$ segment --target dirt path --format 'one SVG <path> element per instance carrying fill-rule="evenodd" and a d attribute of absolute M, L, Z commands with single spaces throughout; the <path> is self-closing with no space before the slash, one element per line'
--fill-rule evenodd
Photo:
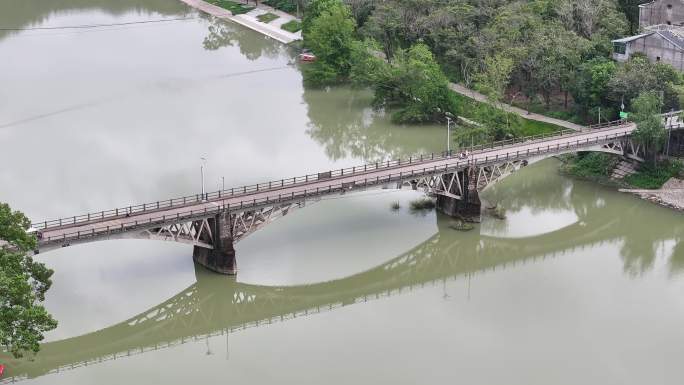
<path fill-rule="evenodd" d="M 523 109 L 502 103 L 501 105 L 504 110 L 518 115 L 525 119 L 547 123 L 574 130 L 580 131 L 586 127 L 567 121 L 557 119 L 534 113 L 529 113 Z M 462 95 L 480 102 L 489 103 L 486 96 L 480 93 L 470 89 L 462 85 L 454 83 L 450 83 L 450 88 L 454 91 Z"/>

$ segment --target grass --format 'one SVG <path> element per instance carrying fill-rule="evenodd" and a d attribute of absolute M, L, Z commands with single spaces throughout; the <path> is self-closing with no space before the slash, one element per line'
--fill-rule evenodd
<path fill-rule="evenodd" d="M 415 200 L 414 200 L 409 203 L 411 211 L 425 211 L 434 209 L 436 206 L 436 204 L 434 200 L 427 198 L 423 198 Z"/>
<path fill-rule="evenodd" d="M 274 20 L 279 18 L 279 16 L 269 12 L 268 13 L 262 14 L 257 16 L 257 18 L 260 22 L 265 23 L 269 23 Z"/>
<path fill-rule="evenodd" d="M 254 9 L 254 7 L 247 6 L 243 4 L 234 1 L 226 0 L 205 0 L 209 3 L 220 7 L 230 11 L 234 15 L 243 14 L 248 12 Z"/>
<path fill-rule="evenodd" d="M 519 135 L 523 137 L 558 132 L 565 128 L 548 123 L 525 119 L 524 117 L 520 117 L 520 130 Z M 477 121 L 478 119 L 475 113 L 474 113 L 482 103 L 452 91 L 459 108 L 458 114 L 473 121 Z M 519 115 L 510 113 L 518 118 Z"/>
<path fill-rule="evenodd" d="M 394 212 L 400 210 L 401 206 L 399 202 L 397 201 L 395 201 L 390 204 L 390 209 Z"/>
<path fill-rule="evenodd" d="M 677 176 L 684 168 L 683 162 L 675 161 L 666 161 L 660 163 L 655 167 L 651 164 L 643 164 L 637 172 L 624 178 L 625 182 L 632 186 L 632 187 L 644 189 L 660 189 L 664 183 L 671 178 Z"/>
<path fill-rule="evenodd" d="M 298 31 L 302 29 L 301 22 L 300 22 L 296 20 L 292 20 L 288 22 L 281 25 L 281 29 L 292 33 L 296 33 Z"/>

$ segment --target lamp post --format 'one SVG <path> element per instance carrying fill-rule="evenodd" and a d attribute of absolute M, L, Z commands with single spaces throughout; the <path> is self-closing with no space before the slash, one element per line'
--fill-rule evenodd
<path fill-rule="evenodd" d="M 447 156 L 449 156 L 451 152 L 450 149 L 450 128 L 451 118 L 448 116 L 446 117 L 447 121 Z"/>
<path fill-rule="evenodd" d="M 201 186 L 202 200 L 206 199 L 205 198 L 205 190 L 204 171 L 204 167 L 206 163 L 206 158 L 202 157 L 201 158 L 201 163 L 200 167 L 201 175 Z"/>
<path fill-rule="evenodd" d="M 451 117 L 447 116 L 447 156 L 450 156 L 451 154 Z"/>

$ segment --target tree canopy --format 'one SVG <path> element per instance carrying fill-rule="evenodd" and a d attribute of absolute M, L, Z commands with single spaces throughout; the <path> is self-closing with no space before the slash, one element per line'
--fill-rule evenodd
<path fill-rule="evenodd" d="M 36 247 L 36 238 L 25 231 L 30 227 L 30 222 L 22 212 L 14 211 L 5 203 L 0 203 L 0 239 L 9 243 L 0 247 L 0 344 L 17 358 L 28 352 L 37 352 L 44 333 L 55 328 L 57 323 L 40 303 L 45 300 L 45 295 L 52 283 L 51 278 L 53 271 L 47 268 L 42 264 L 35 261 L 26 253 Z"/>

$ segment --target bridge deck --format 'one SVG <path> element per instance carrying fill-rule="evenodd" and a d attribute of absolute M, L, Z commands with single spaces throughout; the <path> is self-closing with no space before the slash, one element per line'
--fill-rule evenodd
<path fill-rule="evenodd" d="M 612 139 L 628 136 L 636 127 L 632 124 L 619 124 L 600 129 L 527 141 L 491 148 L 483 148 L 473 151 L 468 160 L 461 160 L 456 157 L 422 157 L 403 161 L 387 162 L 388 166 L 375 164 L 349 169 L 348 173 L 331 172 L 318 174 L 309 181 L 298 181 L 295 177 L 288 180 L 296 182 L 288 184 L 287 180 L 258 185 L 265 187 L 248 190 L 244 188 L 226 190 L 221 193 L 206 194 L 208 199 L 187 202 L 184 197 L 182 203 L 166 207 L 151 204 L 141 211 L 121 211 L 117 209 L 115 216 L 113 210 L 86 216 L 72 217 L 64 220 L 39 222 L 33 225 L 41 228 L 42 238 L 38 243 L 41 245 L 71 238 L 78 238 L 115 230 L 120 232 L 130 230 L 147 223 L 171 222 L 192 216 L 214 213 L 227 208 L 238 210 L 254 204 L 272 202 L 291 197 L 298 198 L 334 192 L 338 193 L 347 186 L 365 186 L 369 184 L 390 182 L 393 177 L 416 175 L 433 170 L 465 168 L 469 165 L 485 165 L 512 158 L 518 159 L 570 148 L 577 148 Z"/>

